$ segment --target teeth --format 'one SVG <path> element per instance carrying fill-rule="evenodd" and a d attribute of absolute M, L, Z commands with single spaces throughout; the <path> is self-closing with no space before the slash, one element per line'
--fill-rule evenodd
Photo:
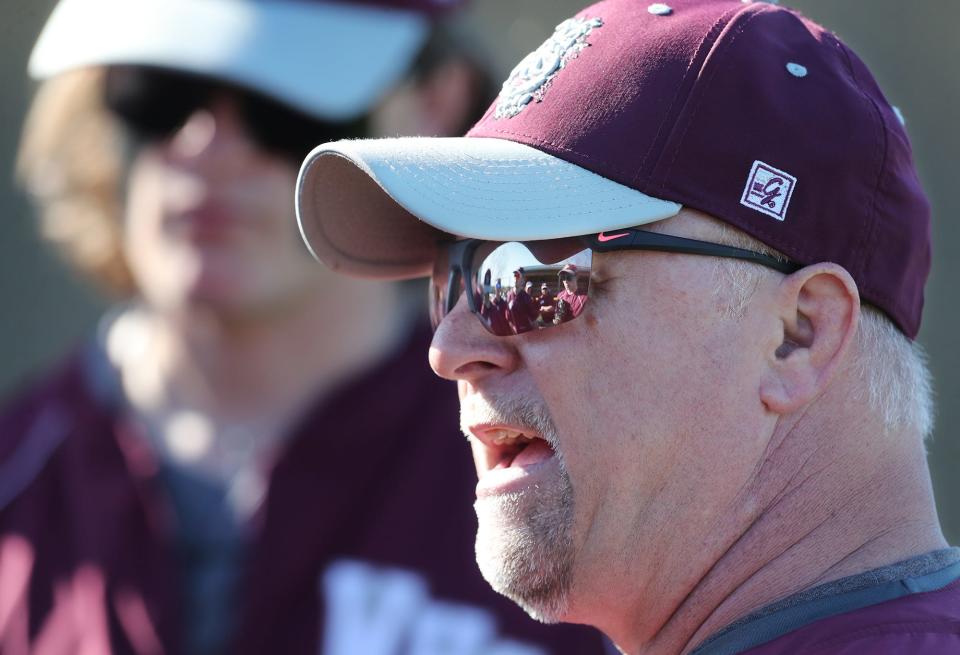
<path fill-rule="evenodd" d="M 533 439 L 527 436 L 522 433 L 510 430 L 502 429 L 495 431 L 492 435 L 492 442 L 496 445 L 502 445 L 511 444 L 521 440 L 529 441 Z"/>

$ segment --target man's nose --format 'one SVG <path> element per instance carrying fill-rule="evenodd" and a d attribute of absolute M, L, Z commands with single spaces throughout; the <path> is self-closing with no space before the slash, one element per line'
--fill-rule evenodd
<path fill-rule="evenodd" d="M 437 328 L 429 352 L 429 361 L 436 374 L 447 379 L 475 382 L 487 376 L 509 372 L 515 369 L 519 361 L 513 337 L 498 337 L 488 332 L 469 308 L 464 293 L 452 311 L 446 315 Z"/>

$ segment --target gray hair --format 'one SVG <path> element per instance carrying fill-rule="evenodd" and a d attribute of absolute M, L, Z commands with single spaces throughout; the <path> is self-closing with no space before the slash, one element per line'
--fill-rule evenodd
<path fill-rule="evenodd" d="M 871 411 L 880 417 L 887 432 L 907 430 L 915 431 L 925 439 L 932 433 L 934 425 L 934 410 L 932 380 L 925 351 L 920 344 L 907 338 L 884 312 L 867 303 L 863 303 L 855 343 L 853 366 L 856 378 L 861 381 L 858 401 L 865 402 Z M 742 317 L 765 272 L 761 267 L 739 260 L 717 258 L 718 275 L 717 296 L 721 312 L 733 318 Z M 747 234 L 726 224 L 718 222 L 721 232 L 718 242 L 763 253 L 785 261 L 786 257 Z"/>

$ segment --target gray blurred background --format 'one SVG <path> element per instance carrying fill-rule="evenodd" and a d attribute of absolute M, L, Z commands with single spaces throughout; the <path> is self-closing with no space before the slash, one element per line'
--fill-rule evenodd
<path fill-rule="evenodd" d="M 956 346 L 956 324 L 960 314 L 956 288 L 960 280 L 960 229 L 954 217 L 960 212 L 955 159 L 960 150 L 960 133 L 954 122 L 960 114 L 960 41 L 955 30 L 960 23 L 960 3 L 955 0 L 842 0 L 797 0 L 786 3 L 837 32 L 870 66 L 891 102 L 903 110 L 920 172 L 934 208 L 934 263 L 920 339 L 930 354 L 938 398 L 938 426 L 928 451 L 941 515 L 948 538 L 954 544 L 960 543 L 960 481 L 954 473 L 960 461 L 960 442 L 956 434 L 960 422 L 960 351 Z M 93 325 L 103 307 L 93 291 L 72 280 L 65 268 L 48 253 L 36 237 L 31 212 L 24 197 L 13 188 L 13 160 L 20 126 L 32 88 L 24 73 L 31 44 L 53 5 L 54 0 L 0 0 L 0 214 L 4 218 L 0 233 L 0 394 L 5 396 L 59 356 Z M 501 78 L 523 56 L 551 34 L 553 26 L 585 5 L 588 0 L 474 0 L 471 17 L 481 29 Z"/>

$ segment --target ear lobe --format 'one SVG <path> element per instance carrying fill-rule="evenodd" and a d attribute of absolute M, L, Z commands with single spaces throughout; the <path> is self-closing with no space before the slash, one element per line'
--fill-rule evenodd
<path fill-rule="evenodd" d="M 784 279 L 777 293 L 783 332 L 782 341 L 771 355 L 768 371 L 761 385 L 761 400 L 773 413 L 786 414 L 800 410 L 824 391 L 829 385 L 840 364 L 846 356 L 858 325 L 860 300 L 855 282 L 845 269 L 833 263 L 822 263 L 806 267 Z"/>

